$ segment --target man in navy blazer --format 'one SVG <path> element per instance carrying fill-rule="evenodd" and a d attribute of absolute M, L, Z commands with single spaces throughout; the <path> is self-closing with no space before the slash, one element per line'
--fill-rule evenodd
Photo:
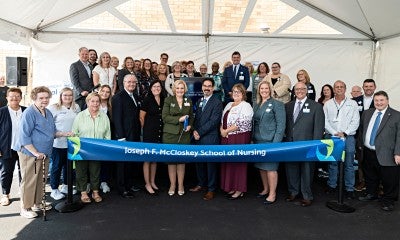
<path fill-rule="evenodd" d="M 325 117 L 322 106 L 314 101 L 307 98 L 307 87 L 303 82 L 298 82 L 294 88 L 296 99 L 286 104 L 285 103 L 286 115 L 286 141 L 291 141 L 318 140 L 323 138 L 325 122 Z M 301 206 L 306 207 L 311 205 L 313 198 L 311 187 L 313 176 L 314 166 L 315 162 L 288 162 L 286 165 L 286 171 L 289 195 L 285 200 L 289 202 L 294 201 L 297 195 L 301 192 L 303 198 L 301 201 Z"/>
<path fill-rule="evenodd" d="M 232 57 L 231 57 L 233 65 L 230 66 L 224 69 L 222 81 L 222 85 L 224 90 L 225 96 L 225 104 L 231 101 L 232 101 L 232 88 L 235 84 L 240 83 L 242 83 L 246 90 L 249 86 L 250 82 L 250 76 L 249 71 L 247 67 L 240 64 L 241 59 L 241 55 L 238 51 L 234 51 L 236 52 L 233 52 Z"/>
<path fill-rule="evenodd" d="M 364 162 L 363 169 L 365 174 L 366 188 L 366 195 L 358 199 L 362 201 L 372 201 L 378 199 L 378 187 L 381 182 L 383 186 L 383 195 L 381 201 L 381 210 L 390 211 L 394 210 L 394 202 L 398 200 L 399 191 L 400 167 L 400 113 L 389 106 L 389 99 L 387 93 L 383 91 L 378 91 L 374 96 L 374 103 L 375 109 L 371 108 L 365 111 L 362 116 L 359 128 L 359 147 L 364 151 Z"/>
<path fill-rule="evenodd" d="M 133 74 L 127 74 L 124 78 L 123 83 L 124 89 L 118 92 L 112 99 L 112 118 L 115 128 L 115 139 L 121 141 L 125 141 L 140 142 L 141 126 L 140 127 L 139 114 L 140 108 L 139 103 L 139 99 L 135 92 L 138 82 L 137 77 Z M 117 180 L 118 190 L 122 197 L 127 198 L 131 198 L 134 196 L 131 189 L 133 186 L 133 163 L 129 162 L 119 162 L 117 165 Z"/>
<path fill-rule="evenodd" d="M 85 101 L 85 97 L 89 94 L 89 90 L 90 90 L 94 87 L 92 78 L 92 74 L 93 66 L 88 62 L 89 56 L 89 50 L 85 47 L 81 47 L 79 50 L 79 60 L 71 64 L 69 72 L 72 85 L 73 85 L 74 94 L 75 96 L 76 102 L 80 107 L 83 111 L 86 107 Z"/>
<path fill-rule="evenodd" d="M 19 105 L 22 98 L 22 91 L 18 88 L 9 88 L 6 94 L 8 103 L 8 106 L 1 107 L 0 110 L 0 169 L 2 192 L 2 196 L 0 202 L 1 205 L 5 206 L 10 204 L 9 196 L 10 192 L 15 164 L 18 163 L 19 168 L 19 158 L 17 152 L 12 148 L 14 147 L 19 125 L 19 120 L 22 116 L 22 112 L 27 108 Z M 21 174 L 19 171 L 19 179 L 21 182 Z"/>
<path fill-rule="evenodd" d="M 375 109 L 374 104 L 373 97 L 376 87 L 375 81 L 372 79 L 368 79 L 364 80 L 363 85 L 364 95 L 363 95 L 353 98 L 357 103 L 359 112 L 361 117 L 362 113 L 366 110 L 370 109 L 371 108 Z M 358 161 L 358 183 L 356 187 L 355 188 L 356 191 L 361 191 L 366 189 L 365 183 L 364 176 L 362 168 L 363 168 L 362 163 L 363 165 L 363 157 L 362 153 L 363 152 L 358 149 L 356 149 L 356 154 L 355 159 L 359 160 Z M 358 142 L 357 145 L 361 145 Z M 358 136 L 358 130 L 357 132 L 356 136 L 357 134 Z"/>
<path fill-rule="evenodd" d="M 197 109 L 194 122 L 194 130 L 193 135 L 197 145 L 212 145 L 220 143 L 219 135 L 219 127 L 222 115 L 223 108 L 221 100 L 217 96 L 213 94 L 214 85 L 215 83 L 213 79 L 204 79 L 202 83 L 202 90 L 204 94 L 203 98 L 200 99 L 197 104 Z M 207 192 L 203 197 L 204 200 L 210 200 L 214 198 L 215 193 L 217 186 L 217 163 L 213 162 L 209 162 L 205 163 L 196 163 L 196 168 L 198 181 L 198 185 L 189 191 L 196 192 L 207 188 Z"/>

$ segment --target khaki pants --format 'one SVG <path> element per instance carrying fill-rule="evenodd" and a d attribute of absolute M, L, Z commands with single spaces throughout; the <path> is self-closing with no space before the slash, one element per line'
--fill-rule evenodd
<path fill-rule="evenodd" d="M 31 157 L 20 152 L 18 152 L 21 168 L 22 181 L 20 186 L 21 190 L 21 208 L 25 209 L 29 209 L 35 204 L 40 204 L 42 200 L 43 194 L 43 173 L 42 160 L 36 160 L 35 164 L 35 157 Z M 45 182 L 47 179 L 48 170 L 49 162 L 49 158 L 45 158 Z"/>

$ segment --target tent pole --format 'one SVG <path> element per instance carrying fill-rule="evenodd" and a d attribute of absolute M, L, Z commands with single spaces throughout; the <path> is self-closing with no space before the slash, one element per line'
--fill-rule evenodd
<path fill-rule="evenodd" d="M 371 64 L 370 68 L 369 77 L 370 78 L 374 79 L 375 75 L 376 56 L 377 46 L 379 44 L 377 40 L 373 41 L 372 49 Z"/>

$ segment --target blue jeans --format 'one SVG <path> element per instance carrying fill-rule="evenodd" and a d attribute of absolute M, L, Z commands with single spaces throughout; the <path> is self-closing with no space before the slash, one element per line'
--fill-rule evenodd
<path fill-rule="evenodd" d="M 354 191 L 355 179 L 355 172 L 353 164 L 354 163 L 355 145 L 355 140 L 354 136 L 347 136 L 346 140 L 345 141 L 345 151 L 344 172 L 344 176 L 345 190 L 348 191 Z M 331 162 L 328 169 L 329 173 L 329 178 L 327 182 L 328 186 L 334 188 L 336 188 L 337 184 L 338 174 L 338 168 L 339 162 Z"/>
<path fill-rule="evenodd" d="M 67 158 L 67 148 L 54 148 L 53 146 L 52 156 L 51 158 L 52 162 L 50 172 L 50 185 L 52 189 L 58 189 L 59 183 L 60 183 L 61 171 L 63 175 L 63 183 L 67 185 L 67 174 L 66 170 Z"/>

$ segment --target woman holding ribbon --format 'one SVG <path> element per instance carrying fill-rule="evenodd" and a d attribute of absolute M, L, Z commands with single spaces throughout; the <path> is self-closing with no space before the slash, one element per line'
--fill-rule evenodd
<path fill-rule="evenodd" d="M 186 83 L 182 80 L 178 80 L 173 83 L 173 96 L 167 97 L 164 102 L 162 113 L 162 118 L 164 123 L 163 134 L 163 143 L 178 144 L 190 144 L 190 131 L 194 121 L 193 112 L 193 107 L 191 99 L 186 97 L 187 88 Z M 178 180 L 178 195 L 182 196 L 185 192 L 183 183 L 185 174 L 185 163 L 172 163 L 168 162 L 168 171 L 170 183 L 170 187 L 168 193 L 171 196 L 175 194 L 176 186 L 176 177 Z"/>

